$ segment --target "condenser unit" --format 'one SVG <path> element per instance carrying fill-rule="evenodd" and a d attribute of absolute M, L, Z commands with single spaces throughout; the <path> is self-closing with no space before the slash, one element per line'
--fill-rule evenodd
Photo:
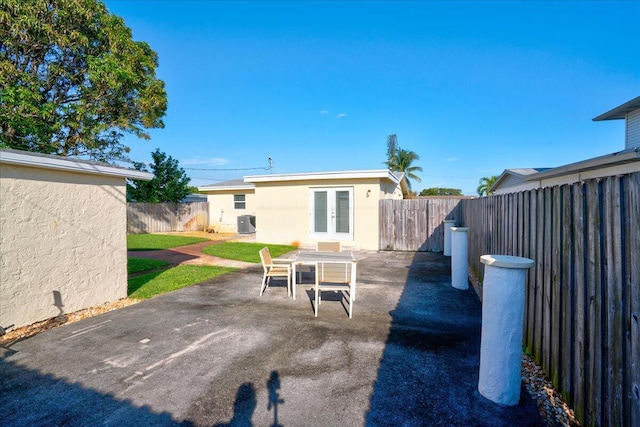
<path fill-rule="evenodd" d="M 250 234 L 255 233 L 255 216 L 251 215 L 241 215 L 237 217 L 237 223 L 238 233 L 243 234 Z"/>

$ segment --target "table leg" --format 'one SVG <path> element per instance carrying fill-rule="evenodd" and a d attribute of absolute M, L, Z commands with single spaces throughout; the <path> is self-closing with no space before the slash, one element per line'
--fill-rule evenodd
<path fill-rule="evenodd" d="M 296 276 L 297 278 L 296 271 L 296 263 L 293 263 L 292 268 L 293 268 L 292 273 L 293 277 L 292 278 L 292 290 L 293 298 L 295 301 L 296 297 Z"/>

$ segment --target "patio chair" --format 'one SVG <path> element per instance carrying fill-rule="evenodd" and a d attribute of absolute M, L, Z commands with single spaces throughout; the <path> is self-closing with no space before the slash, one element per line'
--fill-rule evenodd
<path fill-rule="evenodd" d="M 321 304 L 323 291 L 338 291 L 342 302 L 348 295 L 348 317 L 352 318 L 354 294 L 355 294 L 355 283 L 351 279 L 351 263 L 330 263 L 318 262 L 315 267 L 316 272 L 315 291 L 315 300 L 314 313 L 317 318 L 319 305 Z"/>
<path fill-rule="evenodd" d="M 319 251 L 340 252 L 341 248 L 340 242 L 338 241 L 331 241 L 329 242 L 317 242 L 317 251 Z"/>
<path fill-rule="evenodd" d="M 287 281 L 287 296 L 290 296 L 291 292 L 291 261 L 280 260 L 272 260 L 268 246 L 259 251 L 260 256 L 263 267 L 264 273 L 261 286 L 260 295 L 261 296 L 273 277 L 286 277 Z"/>

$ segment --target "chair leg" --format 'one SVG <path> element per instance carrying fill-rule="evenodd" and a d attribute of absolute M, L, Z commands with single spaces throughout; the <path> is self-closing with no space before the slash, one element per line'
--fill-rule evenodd
<path fill-rule="evenodd" d="M 318 313 L 319 297 L 319 292 L 320 292 L 317 284 L 316 283 L 315 292 L 315 302 L 314 306 L 315 316 L 316 318 Z"/>
<path fill-rule="evenodd" d="M 261 297 L 263 293 L 266 288 L 267 284 L 267 278 L 266 273 L 263 277 L 263 279 L 261 285 L 260 295 Z"/>

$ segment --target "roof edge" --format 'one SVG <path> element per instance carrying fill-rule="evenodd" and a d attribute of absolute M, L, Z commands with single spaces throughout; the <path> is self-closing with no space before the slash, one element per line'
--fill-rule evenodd
<path fill-rule="evenodd" d="M 592 119 L 594 121 L 614 120 L 619 119 L 625 119 L 626 115 L 630 112 L 640 109 L 640 96 L 639 96 L 615 108 Z"/>
<path fill-rule="evenodd" d="M 122 167 L 114 166 L 103 163 L 51 155 L 42 154 L 10 149 L 0 149 L 0 163 L 22 166 L 35 167 L 46 169 L 88 174 L 97 175 L 102 175 L 149 181 L 155 176 L 150 173 Z"/>
<path fill-rule="evenodd" d="M 366 178 L 387 178 L 397 184 L 402 180 L 402 176 L 398 177 L 389 170 L 384 169 L 378 170 L 343 171 L 323 172 L 317 172 L 282 174 L 257 175 L 245 176 L 244 181 L 248 183 L 273 182 L 310 180 L 315 179 L 348 179 L 357 178 L 361 179 Z"/>
<path fill-rule="evenodd" d="M 629 150 L 625 150 L 585 160 L 565 165 L 525 177 L 523 181 L 533 181 L 543 179 L 552 178 L 558 176 L 590 170 L 608 166 L 612 166 L 616 164 L 622 164 L 636 161 L 640 161 L 640 152 L 637 147 Z"/>

